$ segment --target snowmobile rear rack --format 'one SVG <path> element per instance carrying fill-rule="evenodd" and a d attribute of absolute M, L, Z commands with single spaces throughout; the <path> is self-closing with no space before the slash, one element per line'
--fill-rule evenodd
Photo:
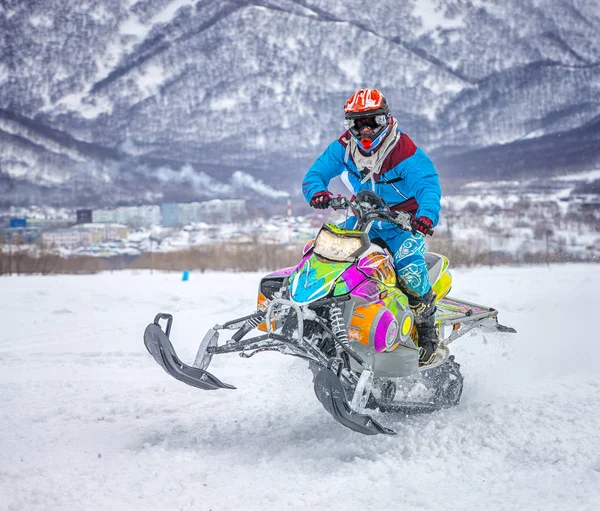
<path fill-rule="evenodd" d="M 453 328 L 452 332 L 448 337 L 444 337 L 443 342 L 447 345 L 477 326 L 504 333 L 517 333 L 514 328 L 505 326 L 500 324 L 497 319 L 498 311 L 493 308 L 446 296 L 437 302 L 437 306 L 436 319 L 440 322 L 442 326 L 449 326 Z"/>

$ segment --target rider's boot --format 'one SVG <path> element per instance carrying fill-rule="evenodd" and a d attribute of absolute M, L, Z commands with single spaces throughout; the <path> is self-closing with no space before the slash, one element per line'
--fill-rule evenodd
<path fill-rule="evenodd" d="M 409 305 L 414 315 L 415 324 L 418 333 L 419 357 L 419 366 L 427 365 L 433 362 L 439 342 L 436 326 L 435 315 L 436 308 L 435 301 L 435 294 L 431 288 L 424 296 L 420 297 L 412 294 L 408 294 Z"/>

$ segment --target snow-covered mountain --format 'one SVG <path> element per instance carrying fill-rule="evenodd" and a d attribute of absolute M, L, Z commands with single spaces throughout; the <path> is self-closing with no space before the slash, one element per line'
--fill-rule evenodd
<path fill-rule="evenodd" d="M 376 86 L 386 94 L 402 127 L 433 156 L 442 178 L 480 177 L 593 167 L 600 160 L 600 37 L 600 6 L 596 0 L 410 0 L 400 3 L 384 0 L 367 5 L 355 0 L 83 0 L 79 2 L 40 1 L 21 2 L 6 1 L 0 24 L 0 145 L 0 201 L 5 205 L 37 202 L 92 205 L 261 193 L 262 184 L 249 193 L 245 185 L 253 179 L 263 181 L 270 194 L 285 191 L 296 193 L 304 168 L 342 129 L 342 103 L 359 86 Z"/>

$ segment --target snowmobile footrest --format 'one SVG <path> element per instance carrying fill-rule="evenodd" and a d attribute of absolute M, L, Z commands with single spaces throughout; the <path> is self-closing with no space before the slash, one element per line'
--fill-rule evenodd
<path fill-rule="evenodd" d="M 157 315 L 153 323 L 149 324 L 144 333 L 144 342 L 147 349 L 154 359 L 170 376 L 191 386 L 205 390 L 213 390 L 221 388 L 232 389 L 236 389 L 232 385 L 222 382 L 214 376 L 205 370 L 187 365 L 179 359 L 168 336 L 170 332 L 172 320 L 172 315 L 162 313 Z M 159 324 L 159 319 L 166 319 L 167 323 L 166 334 L 161 328 Z"/>
<path fill-rule="evenodd" d="M 395 431 L 385 427 L 368 415 L 360 413 L 354 412 L 346 399 L 343 385 L 337 373 L 329 366 L 324 368 L 316 375 L 314 382 L 314 389 L 317 397 L 327 411 L 341 424 L 354 431 L 368 435 L 386 434 L 391 435 L 396 435 Z"/>

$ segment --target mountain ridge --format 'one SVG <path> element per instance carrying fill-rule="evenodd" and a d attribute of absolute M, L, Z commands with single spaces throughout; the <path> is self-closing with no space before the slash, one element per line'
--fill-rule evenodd
<path fill-rule="evenodd" d="M 209 175 L 217 189 L 226 190 L 236 171 L 252 176 L 283 192 L 296 193 L 298 177 L 327 144 L 342 132 L 342 106 L 348 95 L 361 86 L 376 86 L 386 94 L 401 128 L 434 158 L 441 176 L 458 182 L 467 176 L 491 180 L 499 173 L 552 173 L 596 167 L 600 162 L 600 149 L 593 142 L 594 121 L 600 114 L 600 7 L 591 0 L 489 0 L 409 0 L 401 5 L 384 0 L 363 10 L 361 1 L 211 0 L 85 0 L 76 6 L 52 0 L 33 0 L 26 8 L 17 2 L 8 3 L 8 15 L 0 20 L 0 27 L 7 36 L 0 41 L 0 182 L 4 205 L 21 205 L 42 199 L 60 205 L 80 195 L 102 207 L 127 198 L 135 202 L 209 194 L 190 183 Z M 552 144 L 560 138 L 569 140 L 569 151 Z M 497 163 L 497 169 L 486 169 L 490 159 Z M 172 181 L 165 183 L 161 176 L 169 174 Z M 61 195 L 61 186 L 72 191 Z"/>

